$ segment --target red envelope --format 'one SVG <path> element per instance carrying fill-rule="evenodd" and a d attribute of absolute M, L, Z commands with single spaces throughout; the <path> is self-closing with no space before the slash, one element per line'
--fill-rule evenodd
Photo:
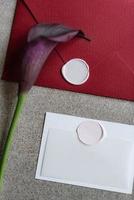
<path fill-rule="evenodd" d="M 36 83 L 36 85 L 73 91 L 76 92 L 87 93 L 96 95 L 105 96 L 130 100 L 134 100 L 134 0 L 79 0 L 75 1 L 69 0 L 64 1 L 62 0 L 25 0 L 25 4 L 23 1 L 18 1 L 16 12 L 12 29 L 3 76 L 3 79 L 11 81 L 19 81 L 19 65 L 21 50 L 26 42 L 27 34 L 30 28 L 34 25 L 36 20 L 40 23 L 61 23 L 70 27 L 83 30 L 86 35 L 90 37 L 91 43 L 83 39 L 77 38 L 65 44 L 61 44 L 57 47 L 57 51 L 52 52 L 44 66 Z M 79 86 L 75 86 L 70 84 L 64 80 L 61 74 L 61 69 L 64 64 L 72 58 L 80 58 L 85 60 L 89 64 L 90 70 L 90 76 L 87 82 Z"/>

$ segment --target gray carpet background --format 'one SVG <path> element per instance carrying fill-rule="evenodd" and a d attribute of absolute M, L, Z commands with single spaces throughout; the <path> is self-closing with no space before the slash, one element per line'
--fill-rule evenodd
<path fill-rule="evenodd" d="M 29 94 L 25 107 L 23 111 L 19 125 L 16 132 L 5 176 L 3 192 L 0 195 L 0 200 L 73 200 L 134 200 L 134 195 L 129 195 L 86 188 L 62 184 L 40 181 L 34 179 L 40 143 L 41 139 L 44 114 L 46 111 L 51 112 L 55 112 L 79 116 L 124 123 L 134 124 L 134 104 L 133 102 L 117 100 L 113 99 L 75 93 L 50 89 L 35 87 L 33 87 Z M 6 134 L 6 130 L 8 129 L 16 102 L 17 84 L 0 81 L 0 136 L 2 139 L 2 134 Z M 2 67 L 4 62 L 11 26 L 16 0 L 0 0 L 0 76 L 2 71 Z"/>

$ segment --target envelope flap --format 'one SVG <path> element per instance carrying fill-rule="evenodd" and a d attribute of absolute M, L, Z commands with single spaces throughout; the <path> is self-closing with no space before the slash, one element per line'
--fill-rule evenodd
<path fill-rule="evenodd" d="M 46 0 L 25 0 L 25 1 L 31 10 L 38 21 L 38 22 L 49 23 L 61 23 L 68 26 L 78 29 L 80 29 L 84 31 L 86 35 L 91 38 L 91 42 L 89 43 L 83 40 L 79 40 L 64 44 L 64 49 L 62 43 L 58 48 L 64 59 L 66 61 L 73 57 L 69 56 L 71 55 L 74 57 L 80 57 L 84 59 L 88 62 L 89 61 L 90 67 L 95 66 L 102 59 L 108 54 L 112 51 L 114 51 L 119 48 L 123 45 L 125 41 L 131 43 L 131 37 L 132 39 L 134 34 L 133 27 L 133 22 L 132 18 L 134 18 L 134 0 L 108 0 L 110 1 L 105 0 L 101 1 L 102 0 L 80 0 L 74 1 L 70 0 L 66 1 L 60 0 L 52 0 L 54 1 Z M 81 48 L 81 51 L 78 50 Z"/>
<path fill-rule="evenodd" d="M 23 0 L 27 5 L 33 13 L 39 22 L 44 22 L 44 20 L 49 23 L 55 20 L 57 22 L 60 20 L 61 23 L 69 23 L 69 22 L 71 18 L 70 26 L 71 24 L 75 26 L 75 28 L 80 27 L 80 24 L 83 28 L 85 26 L 87 31 L 87 25 L 87 24 L 94 17 L 94 26 L 98 20 L 100 21 L 107 22 L 106 24 L 111 21 L 114 22 L 112 25 L 116 24 L 120 21 L 118 20 L 121 19 L 124 21 L 128 14 L 131 18 L 132 10 L 134 7 L 134 0 L 108 0 L 110 1 L 104 0 L 103 2 L 100 0 L 93 0 L 95 1 L 87 0 L 80 0 L 74 1 L 70 0 L 66 1 L 60 0 L 55 0 L 51 1 L 47 0 Z M 91 28 L 90 26 L 88 29 L 90 30 Z M 128 12 L 128 8 L 129 10 L 131 12 Z M 121 17 L 125 17 L 124 19 Z"/>

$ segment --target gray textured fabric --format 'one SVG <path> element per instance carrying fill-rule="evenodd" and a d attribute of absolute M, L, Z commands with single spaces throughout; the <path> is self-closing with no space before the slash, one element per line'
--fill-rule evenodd
<path fill-rule="evenodd" d="M 15 135 L 14 142 L 11 152 L 5 176 L 3 192 L 0 195 L 0 200 L 38 200 L 90 200 L 130 200 L 134 199 L 134 195 L 127 195 L 93 189 L 49 182 L 39 181 L 34 179 L 38 154 L 41 138 L 44 115 L 45 111 L 62 113 L 85 117 L 89 117 L 104 120 L 133 124 L 134 122 L 134 104 L 133 102 L 117 100 L 89 95 L 80 94 L 56 90 L 35 87 L 30 91 L 25 108 L 21 116 L 21 119 Z M 17 84 L 7 83 L 0 80 L 0 132 L 5 133 L 9 125 L 13 112 L 16 101 Z M 11 25 L 16 0 L 0 0 L 0 71 L 2 71 L 2 66 L 4 61 Z"/>

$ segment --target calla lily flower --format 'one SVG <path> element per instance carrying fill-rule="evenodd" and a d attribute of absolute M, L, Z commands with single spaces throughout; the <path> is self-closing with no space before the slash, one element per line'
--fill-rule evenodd
<path fill-rule="evenodd" d="M 79 30 L 75 30 L 64 26 L 60 24 L 37 24 L 36 26 L 32 27 L 28 34 L 27 40 L 27 44 L 24 50 L 24 54 L 22 58 L 22 61 L 20 66 L 21 70 L 21 78 L 19 82 L 18 100 L 17 103 L 13 118 L 10 126 L 7 138 L 4 148 L 2 158 L 0 161 L 0 184 L 2 185 L 4 174 L 10 151 L 11 146 L 13 141 L 13 138 L 15 131 L 19 118 L 19 116 L 23 108 L 26 97 L 28 92 L 34 84 L 37 79 L 40 72 L 45 62 L 51 53 L 58 44 L 67 42 L 71 40 L 75 37 L 83 38 L 90 41 L 90 39 L 86 38 L 86 37 L 83 32 Z"/>
<path fill-rule="evenodd" d="M 59 43 L 64 43 L 69 41 L 75 37 L 81 37 L 86 38 L 83 32 L 79 30 L 74 30 L 64 26 L 60 24 L 39 24 L 35 26 L 29 31 L 27 42 L 28 40 L 27 45 L 25 49 L 25 53 L 22 61 L 21 70 L 21 78 L 19 86 L 20 86 L 20 92 L 24 92 L 30 90 L 30 89 L 35 82 L 41 70 L 43 65 L 47 59 L 50 54 Z"/>

